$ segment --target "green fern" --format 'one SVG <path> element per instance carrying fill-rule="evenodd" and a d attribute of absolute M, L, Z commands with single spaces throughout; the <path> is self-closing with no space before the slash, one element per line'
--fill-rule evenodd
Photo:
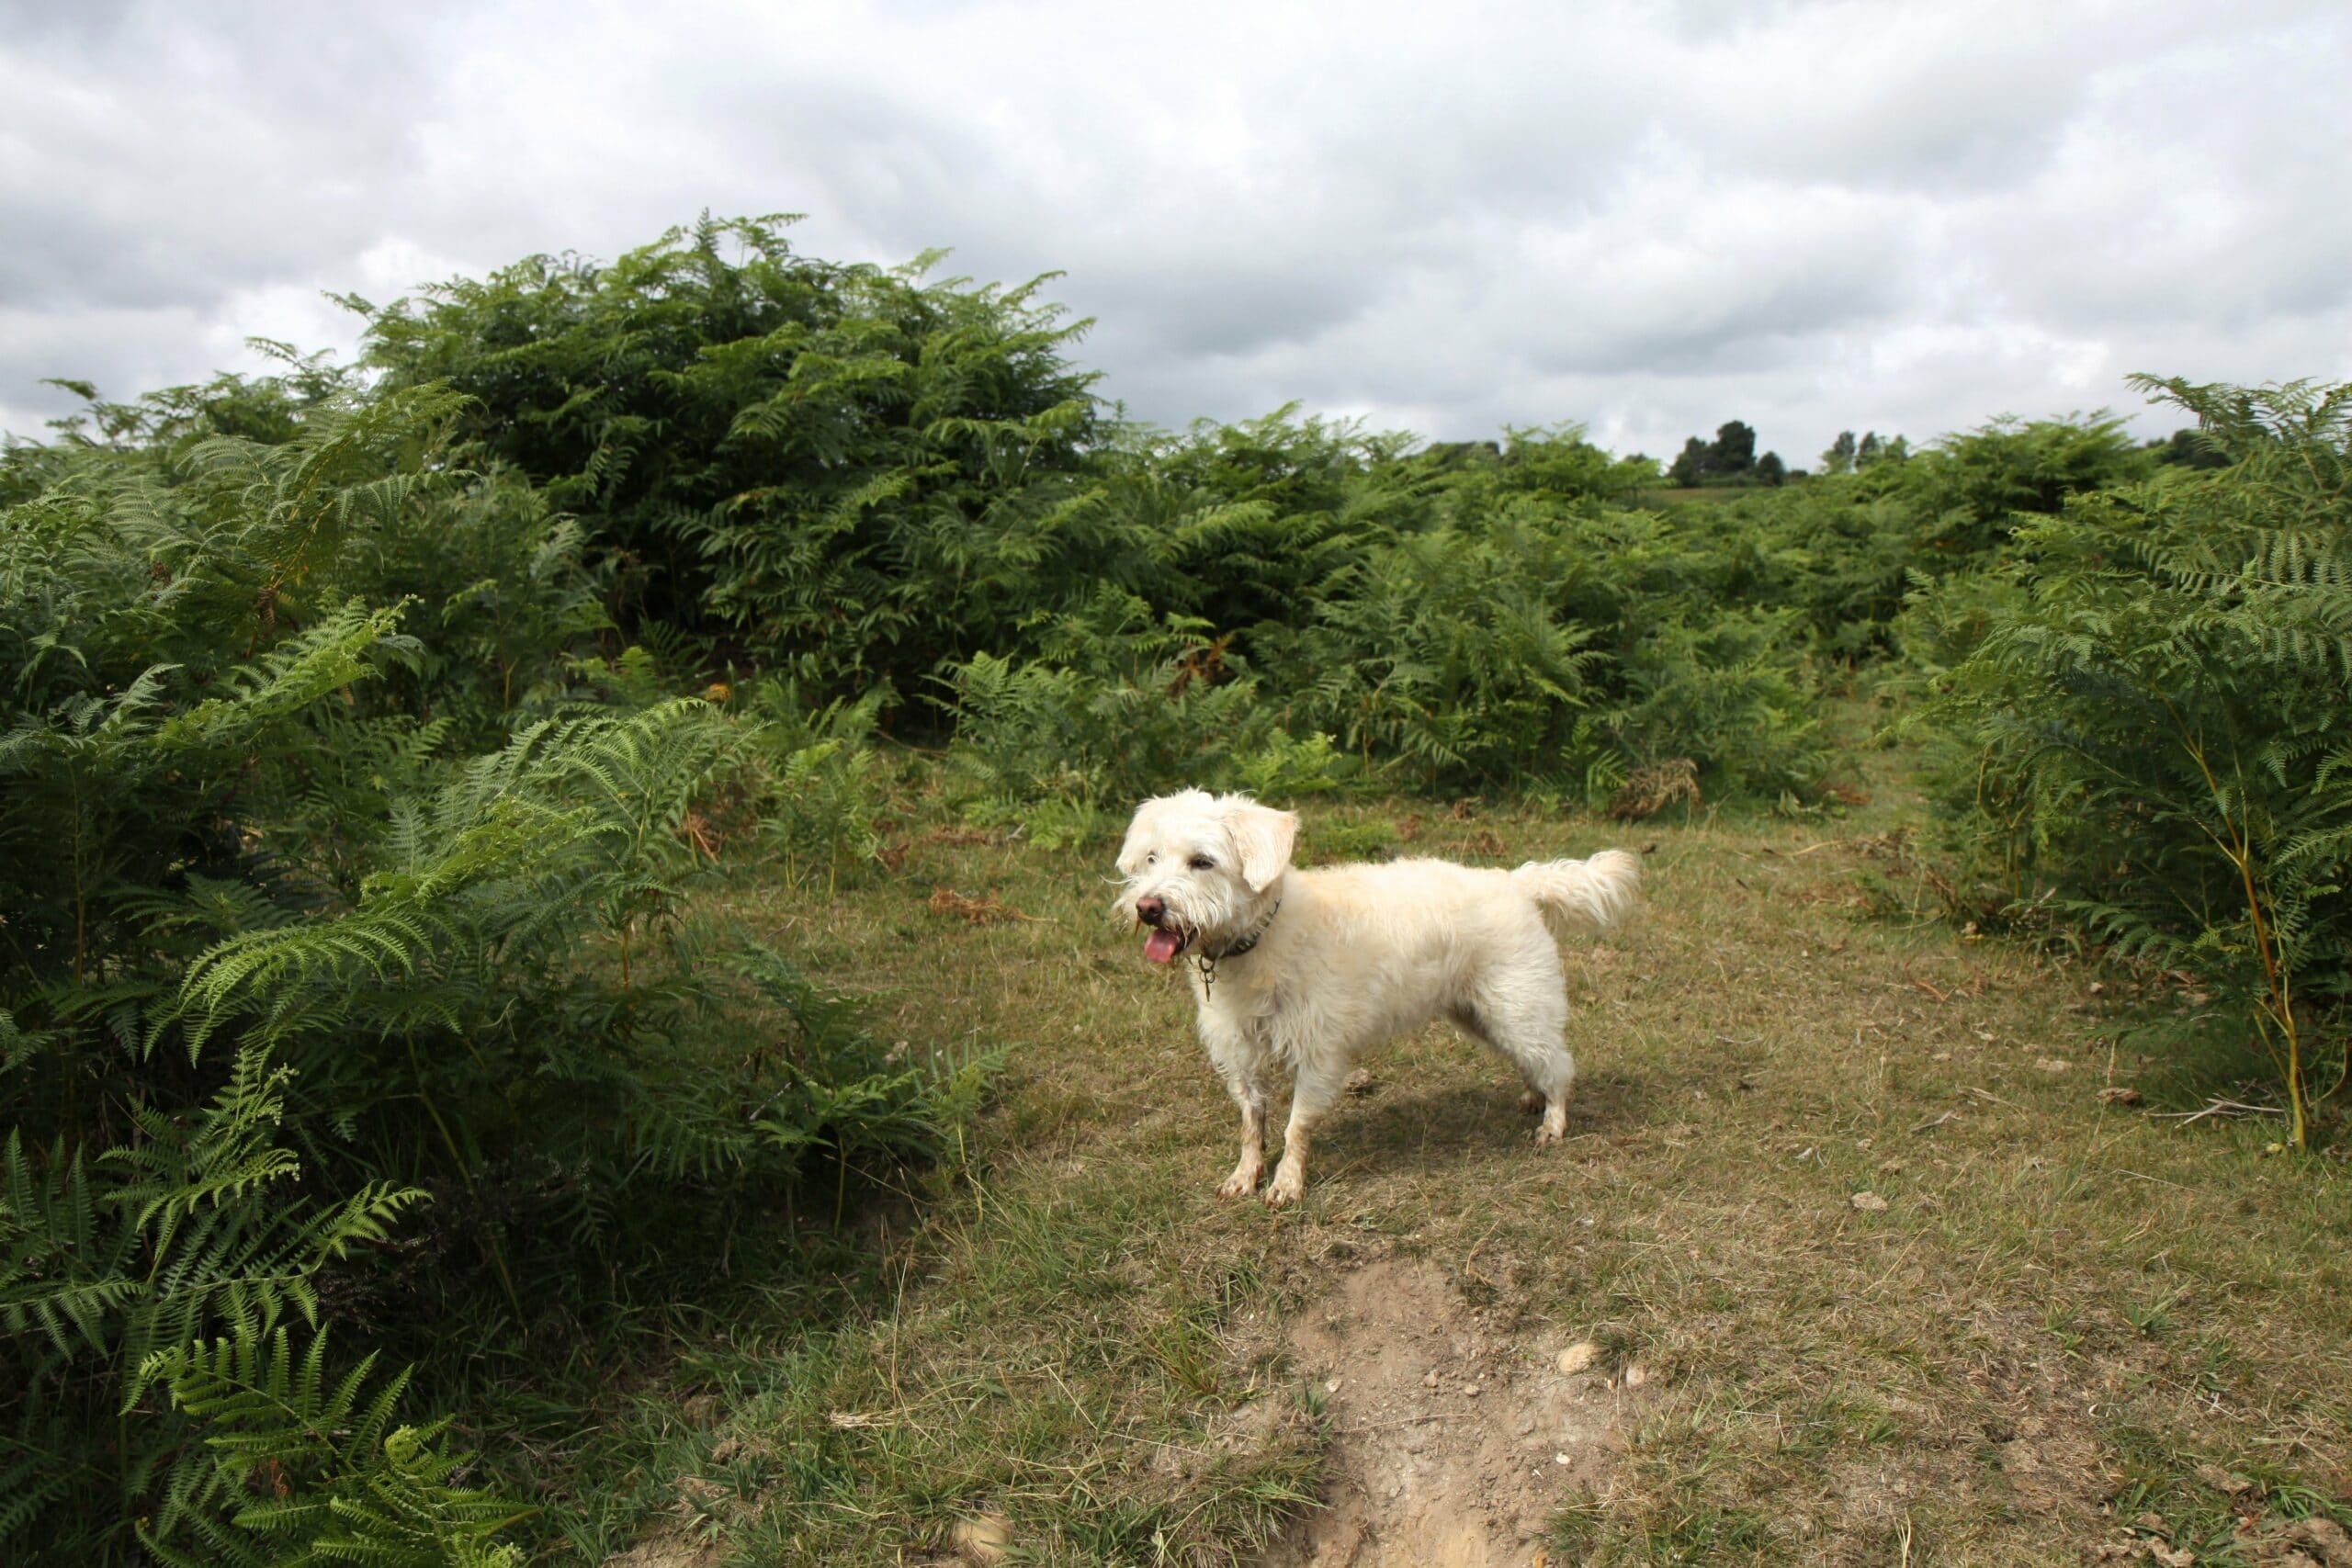
<path fill-rule="evenodd" d="M 2289 1102 L 2290 1142 L 2309 1139 L 2308 1099 L 2344 1082 L 2343 1039 L 2331 1024 L 2352 999 L 2352 719 L 2342 698 L 2352 659 L 2352 480 L 2346 466 L 2352 389 L 2296 385 L 2256 390 L 2143 379 L 2141 385 L 2198 415 L 2206 439 L 2231 460 L 2214 470 L 2171 469 L 2138 485 L 2073 497 L 2056 516 L 2021 522 L 2008 593 L 1977 600 L 1982 632 L 1925 716 L 1969 741 L 1964 803 L 1978 842 L 2018 902 L 2069 914 L 2120 953 L 2204 976 L 2238 1000 L 2253 1050 L 2268 1056 Z"/>
<path fill-rule="evenodd" d="M 139 1550 L 136 1522 L 174 1560 L 490 1562 L 504 1506 L 467 1497 L 434 1421 L 383 1427 L 326 1466 L 288 1427 L 238 1424 L 225 1447 L 194 1439 L 215 1416 L 184 1348 L 218 1342 L 243 1358 L 336 1319 L 424 1351 L 450 1314 L 503 1314 L 517 1337 L 635 1288 L 651 1257 L 683 1272 L 716 1269 L 744 1212 L 939 1145 L 949 1085 L 883 1056 L 863 1032 L 827 1025 L 790 1056 L 740 1048 L 746 1031 L 781 1028 L 776 1002 L 736 965 L 743 940 L 690 918 L 692 893 L 724 874 L 695 814 L 793 787 L 770 724 L 700 699 L 670 699 L 692 645 L 651 630 L 659 652 L 582 659 L 605 615 L 580 529 L 508 472 L 470 473 L 438 444 L 458 404 L 443 388 L 369 393 L 326 378 L 312 394 L 229 385 L 92 415 L 136 439 L 9 463 L 9 508 L 0 515 L 0 1070 L 12 1097 L 0 1160 L 0 1552 L 119 1562 Z M 763 1134 L 762 1109 L 823 1107 L 799 1146 Z M 386 1268 L 394 1248 L 430 1248 L 434 1268 Z M 206 1366 L 269 1391 L 271 1371 Z"/>
<path fill-rule="evenodd" d="M 299 1358 L 283 1328 L 265 1337 L 245 1334 L 153 1354 L 141 1366 L 141 1380 L 165 1385 L 175 1406 L 199 1424 L 203 1459 L 181 1466 L 154 1517 L 141 1523 L 140 1539 L 162 1562 L 179 1565 L 226 1562 L 272 1568 L 339 1562 L 411 1568 L 520 1564 L 521 1551 L 494 1540 L 533 1511 L 459 1482 L 471 1456 L 448 1454 L 440 1445 L 447 1422 L 394 1426 L 408 1371 L 370 1383 L 378 1358 L 370 1354 L 336 1379 L 327 1373 L 327 1335 L 317 1334 Z"/>

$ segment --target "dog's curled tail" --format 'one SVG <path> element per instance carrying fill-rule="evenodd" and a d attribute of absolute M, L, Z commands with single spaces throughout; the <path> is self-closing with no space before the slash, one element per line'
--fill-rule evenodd
<path fill-rule="evenodd" d="M 1537 903 L 1557 930 L 1576 933 L 1599 933 L 1620 923 L 1637 902 L 1641 868 L 1638 856 L 1611 849 L 1582 861 L 1566 860 L 1524 863 L 1510 874 Z"/>

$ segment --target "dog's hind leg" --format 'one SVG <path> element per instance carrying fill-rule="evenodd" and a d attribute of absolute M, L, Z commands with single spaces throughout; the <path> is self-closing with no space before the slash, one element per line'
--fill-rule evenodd
<path fill-rule="evenodd" d="M 1536 1086 L 1536 1080 L 1528 1075 L 1516 1055 L 1505 1049 L 1476 1006 L 1468 999 L 1459 999 L 1448 1006 L 1445 1015 L 1454 1025 L 1475 1040 L 1521 1066 L 1522 1079 L 1528 1086 L 1520 1100 L 1521 1110 L 1532 1110 L 1544 1103 L 1544 1097 Z"/>
<path fill-rule="evenodd" d="M 1554 1128 L 1549 1137 L 1539 1133 L 1539 1141 L 1549 1144 L 1564 1134 L 1566 1105 L 1576 1072 L 1573 1056 L 1559 1043 L 1556 1034 L 1547 1041 L 1540 1028 L 1514 1031 L 1491 1029 L 1486 1017 L 1468 1002 L 1461 1002 L 1448 1010 L 1449 1018 L 1471 1036 L 1510 1061 L 1527 1087 L 1518 1100 L 1521 1111 L 1544 1109 L 1546 1126 Z"/>
<path fill-rule="evenodd" d="M 1529 1086 L 1530 1097 L 1540 1099 L 1544 1111 L 1535 1139 L 1540 1146 L 1560 1142 L 1566 1136 L 1566 1111 L 1577 1072 L 1574 1058 L 1562 1043 L 1561 1030 L 1506 1033 L 1497 1047 L 1512 1058 Z"/>
<path fill-rule="evenodd" d="M 1515 1065 L 1530 1090 L 1530 1100 L 1542 1102 L 1543 1115 L 1536 1137 L 1539 1146 L 1558 1142 L 1565 1136 L 1566 1109 L 1576 1074 L 1575 1060 L 1564 1044 L 1567 1011 L 1564 987 L 1556 980 L 1536 983 L 1533 976 L 1521 976 L 1514 984 L 1487 987 L 1453 1010 L 1455 1020 Z"/>
<path fill-rule="evenodd" d="M 1337 1100 L 1344 1081 L 1344 1063 L 1338 1073 L 1302 1063 L 1295 1084 L 1291 1110 L 1286 1126 L 1282 1156 L 1264 1199 L 1269 1207 L 1283 1207 L 1297 1202 L 1304 1196 L 1305 1170 L 1315 1127 Z"/>

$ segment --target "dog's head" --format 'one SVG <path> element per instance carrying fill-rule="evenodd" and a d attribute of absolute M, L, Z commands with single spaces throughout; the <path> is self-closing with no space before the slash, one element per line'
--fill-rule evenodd
<path fill-rule="evenodd" d="M 1124 878 L 1120 908 L 1148 929 L 1146 956 L 1163 964 L 1199 943 L 1216 945 L 1241 938 L 1254 927 L 1279 895 L 1298 828 L 1298 818 L 1239 795 L 1190 790 L 1144 802 L 1135 813 L 1115 864 Z"/>

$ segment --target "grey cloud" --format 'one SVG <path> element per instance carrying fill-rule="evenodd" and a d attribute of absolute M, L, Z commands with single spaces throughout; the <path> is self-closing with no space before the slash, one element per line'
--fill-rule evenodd
<path fill-rule="evenodd" d="M 1183 16 L 1050 0 L 782 11 L 711 0 L 643 13 L 532 4 L 388 9 L 211 4 L 18 7 L 0 50 L 0 424 L 24 432 L 62 402 L 37 376 L 93 374 L 115 395 L 241 364 L 246 333 L 348 346 L 351 324 L 317 301 L 325 288 L 388 297 L 456 269 L 481 270 L 542 249 L 610 255 L 698 212 L 807 211 L 797 243 L 815 254 L 890 262 L 947 245 L 950 272 L 1016 281 L 1061 269 L 1050 295 L 1101 323 L 1077 352 L 1134 413 L 1165 423 L 1254 414 L 1292 400 L 1451 437 L 1566 418 L 1654 453 L 1737 416 L 1798 463 L 1849 424 L 1933 435 L 1990 416 L 2125 402 L 2127 369 L 2249 378 L 2352 374 L 2351 220 L 2335 198 L 2352 174 L 2352 123 L 2334 78 L 2352 22 L 2322 0 L 2231 8 L 2045 1 L 1964 7 L 1707 3 L 1673 7 L 1199 6 Z"/>
<path fill-rule="evenodd" d="M 187 345 L 204 340 L 204 321 L 185 305 L 78 310 L 68 315 L 34 313 L 0 304 L 0 434 L 26 440 L 45 435 L 45 422 L 74 412 L 82 401 L 69 391 L 40 384 L 46 378 L 70 378 L 92 382 L 103 396 L 114 399 L 200 378 L 207 372 L 185 367 L 213 356 L 187 354 Z"/>
<path fill-rule="evenodd" d="M 426 103 L 431 79 L 394 29 L 329 22 L 326 11 L 289 12 L 284 27 L 261 27 L 247 11 L 210 18 L 187 6 L 121 6 L 102 25 L 39 33 L 0 54 L 0 94 L 10 106 L 0 124 L 0 226 L 16 238 L 0 259 L 0 300 L 66 308 L 202 302 L 232 288 L 326 268 L 374 239 L 384 216 L 372 209 L 376 190 L 406 167 L 406 133 L 391 104 L 413 110 Z"/>

